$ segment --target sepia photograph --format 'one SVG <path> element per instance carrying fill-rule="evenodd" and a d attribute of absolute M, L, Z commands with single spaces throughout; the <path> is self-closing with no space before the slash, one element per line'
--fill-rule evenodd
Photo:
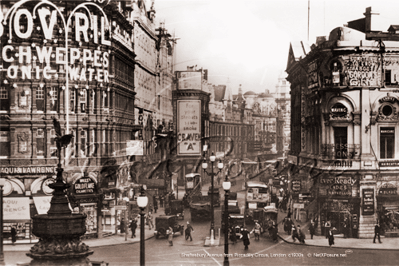
<path fill-rule="evenodd" d="M 399 265 L 399 2 L 391 0 L 26 0 L 0 0 L 0 266 L 141 266 L 352 265 Z"/>

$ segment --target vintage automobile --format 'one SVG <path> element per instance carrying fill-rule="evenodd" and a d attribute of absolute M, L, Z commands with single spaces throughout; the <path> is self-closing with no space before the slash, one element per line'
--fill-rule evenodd
<path fill-rule="evenodd" d="M 178 217 L 175 215 L 162 215 L 160 216 L 155 218 L 155 227 L 154 234 L 157 239 L 161 236 L 167 237 L 166 233 L 169 227 L 172 227 L 174 233 L 179 232 L 181 236 L 182 234 L 183 236 L 184 229 L 184 225 L 182 225 L 178 224 Z"/>
<path fill-rule="evenodd" d="M 175 215 L 180 218 L 184 219 L 184 205 L 182 200 L 170 200 L 167 204 L 165 208 L 165 214 L 168 215 Z"/>
<path fill-rule="evenodd" d="M 269 231 L 269 237 L 271 232 L 270 230 L 272 228 L 273 224 L 273 223 L 277 225 L 278 210 L 273 206 L 268 206 L 264 207 L 263 217 L 263 221 L 261 223 L 263 231 L 265 232 Z"/>
<path fill-rule="evenodd" d="M 235 232 L 237 238 L 240 238 L 241 234 L 241 230 L 244 226 L 244 215 L 233 213 L 235 214 L 229 214 L 229 227 L 233 229 L 233 232 Z"/>

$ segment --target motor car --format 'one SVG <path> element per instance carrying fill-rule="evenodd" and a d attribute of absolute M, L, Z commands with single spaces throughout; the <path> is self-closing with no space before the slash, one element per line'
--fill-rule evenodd
<path fill-rule="evenodd" d="M 184 229 L 184 225 L 180 225 L 178 222 L 178 217 L 175 215 L 162 215 L 155 218 L 155 227 L 154 234 L 157 240 L 159 237 L 163 237 L 167 238 L 167 234 L 166 233 L 170 226 L 173 230 L 174 236 L 177 231 L 181 235 L 183 235 Z"/>
<path fill-rule="evenodd" d="M 184 204 L 182 200 L 171 200 L 167 205 L 165 208 L 165 214 L 168 215 L 175 215 L 180 218 L 183 219 L 184 219 Z"/>

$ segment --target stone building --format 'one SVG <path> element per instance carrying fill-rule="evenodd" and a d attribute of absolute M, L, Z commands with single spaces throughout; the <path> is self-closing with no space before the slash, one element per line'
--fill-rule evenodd
<path fill-rule="evenodd" d="M 291 43 L 287 67 L 288 80 L 291 84 L 291 148 L 288 160 L 291 164 L 289 173 L 292 184 L 291 191 L 294 212 L 300 220 L 315 219 L 318 223 L 318 230 L 324 231 L 324 223 L 329 220 L 337 232 L 351 237 L 368 238 L 374 236 L 374 225 L 380 220 L 386 236 L 396 235 L 392 228 L 397 227 L 399 203 L 398 188 L 398 133 L 398 79 L 399 39 L 396 33 L 375 30 L 371 20 L 375 14 L 367 7 L 364 18 L 348 22 L 346 26 L 338 27 L 332 30 L 328 37 L 318 37 L 316 42 L 308 50 L 303 43 Z"/>

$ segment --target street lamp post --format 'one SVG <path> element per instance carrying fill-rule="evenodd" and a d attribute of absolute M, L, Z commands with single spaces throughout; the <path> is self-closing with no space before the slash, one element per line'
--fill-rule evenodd
<path fill-rule="evenodd" d="M 144 210 L 147 206 L 148 202 L 148 198 L 145 193 L 144 188 L 144 186 L 141 187 L 141 192 L 137 199 L 137 204 L 140 209 L 140 266 L 144 266 L 145 264 L 145 246 L 144 242 L 145 238 L 144 233 Z"/>
<path fill-rule="evenodd" d="M 224 206 L 225 204 L 224 217 L 224 236 L 225 240 L 224 249 L 224 266 L 229 266 L 228 252 L 228 229 L 229 225 L 228 216 L 229 216 L 228 211 L 228 203 L 229 191 L 231 187 L 231 183 L 228 179 L 227 174 L 223 183 L 223 188 L 225 192 L 225 201 Z"/>
<path fill-rule="evenodd" d="M 4 213 L 3 204 L 3 188 L 5 184 L 5 180 L 4 178 L 0 178 L 0 208 L 1 212 L 0 219 L 0 265 L 4 265 L 4 261 L 3 244 L 3 211 Z"/>
<path fill-rule="evenodd" d="M 208 164 L 206 161 L 205 154 L 204 155 L 203 164 L 202 162 L 202 167 L 204 171 L 207 175 L 211 176 L 211 192 L 212 190 L 211 197 L 211 241 L 214 240 L 214 191 L 214 176 L 220 173 L 223 168 L 223 164 L 220 159 L 217 166 L 219 170 L 215 174 L 214 169 L 214 165 L 216 158 L 216 157 L 212 151 L 212 155 L 209 158 L 209 159 L 211 163 L 211 171 L 209 174 L 207 171 Z M 207 145 L 204 145 L 204 153 L 207 149 Z"/>

